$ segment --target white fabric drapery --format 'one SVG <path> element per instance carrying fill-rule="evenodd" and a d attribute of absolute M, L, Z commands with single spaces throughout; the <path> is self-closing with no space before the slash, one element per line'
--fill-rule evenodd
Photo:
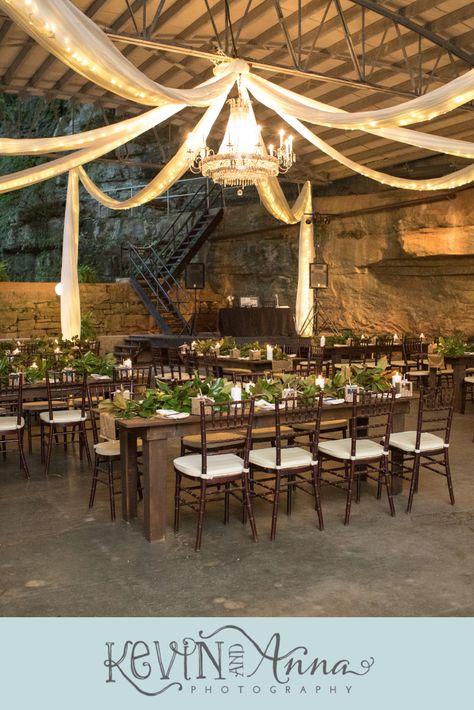
<path fill-rule="evenodd" d="M 81 325 L 80 298 L 77 267 L 78 263 L 79 211 L 78 176 L 76 170 L 71 170 L 69 174 L 63 235 L 63 244 L 61 278 L 62 289 L 61 300 L 61 326 L 63 339 L 71 339 L 80 335 Z"/>
<path fill-rule="evenodd" d="M 83 149 L 103 139 L 122 138 L 124 142 L 137 135 L 135 131 L 139 126 L 141 132 L 157 125 L 186 107 L 186 104 L 173 104 L 175 105 L 155 108 L 141 115 L 95 129 L 73 134 L 43 138 L 24 138 L 20 139 L 8 138 L 0 138 L 0 155 L 41 155 L 56 152 L 65 152 L 71 150 Z"/>
<path fill-rule="evenodd" d="M 277 178 L 271 178 L 265 182 L 257 185 L 257 189 L 263 205 L 275 218 L 287 224 L 294 224 L 300 221 L 298 259 L 298 276 L 295 318 L 297 332 L 301 335 L 312 335 L 312 320 L 308 319 L 313 305 L 313 297 L 309 285 L 309 266 L 315 259 L 313 224 L 312 190 L 310 181 L 306 181 L 292 209 L 288 204 Z"/>
<path fill-rule="evenodd" d="M 73 70 L 95 84 L 132 102 L 150 106 L 157 106 L 169 103 L 184 103 L 189 106 L 206 107 L 221 95 L 229 80 L 224 71 L 203 84 L 192 89 L 174 89 L 160 85 L 150 79 L 127 59 L 121 53 L 98 26 L 68 0 L 0 0 L 0 7 L 29 35 Z M 240 60 L 234 60 L 233 65 L 243 71 L 247 65 Z"/>
<path fill-rule="evenodd" d="M 317 118 L 321 107 L 332 114 L 342 114 L 350 119 L 352 115 L 345 110 L 330 106 L 309 98 L 301 96 L 291 91 L 276 85 L 261 77 L 250 74 L 245 77 L 246 83 L 253 96 L 260 102 L 273 110 L 280 115 L 284 114 L 310 123 L 328 126 L 326 122 L 322 123 Z M 474 158 L 474 142 L 445 137 L 404 128 L 376 128 L 377 121 L 373 119 L 367 120 L 350 130 L 359 129 L 366 133 L 379 136 L 386 139 L 425 149 L 466 158 Z M 341 126 L 334 126 L 330 127 L 341 128 Z"/>
<path fill-rule="evenodd" d="M 97 187 L 82 167 L 78 169 L 81 181 L 85 188 L 91 196 L 105 206 L 113 210 L 128 209 L 144 204 L 158 196 L 171 187 L 189 168 L 188 146 L 186 140 L 173 157 L 151 182 L 135 195 L 122 201 L 112 198 Z M 195 128 L 193 133 L 205 142 L 211 129 L 225 102 L 227 94 L 224 94 L 210 106 Z"/>
<path fill-rule="evenodd" d="M 450 189 L 464 185 L 474 180 L 474 164 L 470 165 L 441 177 L 429 179 L 419 179 L 415 180 L 397 177 L 366 167 L 347 158 L 338 151 L 318 137 L 298 120 L 282 113 L 282 118 L 305 138 L 322 151 L 339 162 L 354 171 L 367 177 L 395 188 L 432 191 L 433 190 Z"/>
<path fill-rule="evenodd" d="M 44 180 L 52 178 L 81 165 L 92 161 L 129 141 L 165 120 L 182 109 L 183 105 L 170 105 L 157 108 L 133 120 L 134 124 L 130 124 L 124 132 L 112 133 L 112 137 L 104 137 L 96 139 L 92 145 L 86 148 L 39 165 L 0 177 L 0 194 L 35 184 Z"/>
<path fill-rule="evenodd" d="M 271 92 L 277 96 L 281 109 L 290 115 L 294 115 L 304 121 L 334 128 L 358 130 L 409 125 L 432 119 L 450 111 L 470 101 L 474 96 L 474 69 L 432 91 L 393 107 L 360 112 L 341 112 L 325 104 L 299 95 L 292 91 L 276 85 L 254 74 L 249 75 L 247 83 L 249 90 L 256 96 L 259 90 Z"/>

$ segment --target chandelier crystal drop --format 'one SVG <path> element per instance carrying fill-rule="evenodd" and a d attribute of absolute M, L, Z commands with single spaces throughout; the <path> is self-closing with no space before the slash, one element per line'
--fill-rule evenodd
<path fill-rule="evenodd" d="M 216 154 L 206 145 L 196 145 L 196 140 L 192 133 L 188 137 L 188 153 L 190 170 L 196 174 L 200 173 L 204 176 L 223 186 L 234 186 L 240 188 L 250 185 L 255 185 L 277 175 L 288 171 L 296 159 L 293 149 L 293 140 L 291 136 L 285 138 L 284 131 L 280 131 L 279 148 L 270 145 L 268 152 L 262 139 L 260 127 L 257 125 L 251 102 L 239 94 L 238 98 L 229 100 L 230 114 L 223 140 Z"/>

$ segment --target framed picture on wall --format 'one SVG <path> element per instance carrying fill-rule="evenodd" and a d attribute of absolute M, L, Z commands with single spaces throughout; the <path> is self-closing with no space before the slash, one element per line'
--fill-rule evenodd
<path fill-rule="evenodd" d="M 310 271 L 310 289 L 324 289 L 328 288 L 328 265 L 323 262 L 314 262 L 309 265 Z"/>

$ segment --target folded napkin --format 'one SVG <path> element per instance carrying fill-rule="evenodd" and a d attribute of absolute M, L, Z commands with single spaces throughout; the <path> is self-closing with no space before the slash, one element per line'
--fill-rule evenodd
<path fill-rule="evenodd" d="M 275 405 L 274 403 L 270 403 L 264 399 L 260 399 L 255 401 L 255 406 L 261 409 L 275 410 Z"/>
<path fill-rule="evenodd" d="M 93 373 L 90 375 L 91 379 L 102 380 L 108 380 L 111 378 L 107 375 L 104 375 Z"/>
<path fill-rule="evenodd" d="M 180 419 L 189 417 L 189 414 L 184 412 L 179 412 L 175 410 L 169 409 L 159 409 L 155 412 L 163 417 L 173 419 Z"/>
<path fill-rule="evenodd" d="M 323 403 L 326 404 L 330 405 L 341 404 L 345 402 L 345 398 L 337 398 L 329 397 L 327 398 L 323 398 Z"/>

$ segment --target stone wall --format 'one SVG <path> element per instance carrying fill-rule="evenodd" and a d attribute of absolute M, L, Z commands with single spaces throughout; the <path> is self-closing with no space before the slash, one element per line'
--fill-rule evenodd
<path fill-rule="evenodd" d="M 54 283 L 23 283 L 0 282 L 0 338 L 25 337 L 57 336 L 60 331 L 59 299 L 54 292 Z M 92 322 L 98 334 L 127 334 L 152 331 L 157 332 L 153 319 L 149 316 L 140 300 L 128 283 L 108 283 L 104 284 L 80 284 L 81 307 L 82 313 L 92 313 Z"/>
<path fill-rule="evenodd" d="M 321 302 L 326 312 L 338 327 L 351 327 L 357 330 L 402 332 L 447 333 L 458 328 L 474 334 L 474 188 L 456 193 L 454 199 L 397 208 L 397 203 L 411 199 L 432 198 L 434 193 L 414 193 L 397 190 L 362 195 L 321 197 L 314 200 L 317 212 L 334 215 L 328 224 L 315 223 L 315 237 L 319 243 L 318 256 L 329 264 L 330 286 L 327 292 L 321 292 Z M 272 218 L 257 204 L 243 207 L 227 207 L 223 222 L 195 259 L 206 262 L 210 288 L 224 299 L 228 295 L 258 295 L 266 301 L 278 293 L 280 304 L 294 306 L 295 301 L 298 247 L 298 228 L 281 224 Z M 373 209 L 382 210 L 344 218 L 344 212 Z"/>

